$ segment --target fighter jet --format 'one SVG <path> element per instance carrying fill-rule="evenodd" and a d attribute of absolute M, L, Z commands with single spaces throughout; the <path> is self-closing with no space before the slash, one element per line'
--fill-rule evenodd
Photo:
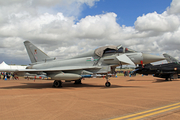
<path fill-rule="evenodd" d="M 171 63 L 162 64 L 158 65 L 146 64 L 144 67 L 142 66 L 136 68 L 135 71 L 137 73 L 146 75 L 153 74 L 154 78 L 155 77 L 165 78 L 166 80 L 166 81 L 179 78 L 178 75 L 180 72 L 180 66 L 179 61 L 174 58 L 171 56 L 167 54 L 163 54 L 167 61 Z"/>
<path fill-rule="evenodd" d="M 25 41 L 24 44 L 25 46 L 31 62 L 30 66 L 27 67 L 26 70 L 20 71 L 22 70 L 17 70 L 16 73 L 20 75 L 24 72 L 27 72 L 33 74 L 40 74 L 44 73 L 53 80 L 54 80 L 53 86 L 56 87 L 61 87 L 62 85 L 62 79 L 66 82 L 73 81 L 75 81 L 75 84 L 81 84 L 82 79 L 87 77 L 91 77 L 96 74 L 105 74 L 106 76 L 106 81 L 105 86 L 108 87 L 111 85 L 108 78 L 108 73 L 112 73 L 115 72 L 115 68 L 118 66 L 131 64 L 132 65 L 136 65 L 140 64 L 145 63 L 145 64 L 157 61 L 164 60 L 164 57 L 156 56 L 139 52 L 126 48 L 121 45 L 117 46 L 108 46 L 100 47 L 96 49 L 86 53 L 83 53 L 77 56 L 67 59 L 59 60 L 50 57 L 34 45 L 28 41 Z"/>

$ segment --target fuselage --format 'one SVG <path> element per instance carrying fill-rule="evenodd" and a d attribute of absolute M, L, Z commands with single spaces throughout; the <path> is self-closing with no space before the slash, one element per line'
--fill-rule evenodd
<path fill-rule="evenodd" d="M 143 67 L 145 68 L 137 68 L 137 71 L 135 72 L 142 74 L 165 74 L 178 73 L 179 75 L 180 71 L 180 65 L 176 63 L 166 63 L 168 64 L 153 65 L 148 65 Z"/>
<path fill-rule="evenodd" d="M 120 62 L 116 57 L 122 54 L 123 53 L 117 53 L 115 54 L 107 54 L 102 57 L 101 58 L 97 56 L 92 54 L 91 56 L 86 56 L 76 57 L 68 59 L 60 60 L 44 61 L 40 62 L 37 64 L 33 64 L 27 68 L 30 69 L 44 69 L 53 68 L 73 66 L 110 66 L 108 65 L 115 66 L 124 65 L 128 63 L 126 63 Z M 142 61 L 142 55 L 139 51 L 138 53 L 127 53 L 126 55 L 136 64 L 140 64 L 140 61 Z"/>

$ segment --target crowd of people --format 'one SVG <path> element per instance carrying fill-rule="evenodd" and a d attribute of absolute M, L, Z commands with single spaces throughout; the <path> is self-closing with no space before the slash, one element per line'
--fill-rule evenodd
<path fill-rule="evenodd" d="M 17 78 L 14 73 L 10 72 L 0 72 L 0 79 L 7 80 L 12 80 L 10 79 L 14 80 L 18 80 L 18 76 Z"/>
<path fill-rule="evenodd" d="M 132 71 L 123 71 L 125 77 L 128 76 L 132 77 L 130 76 L 136 76 L 136 73 Z"/>

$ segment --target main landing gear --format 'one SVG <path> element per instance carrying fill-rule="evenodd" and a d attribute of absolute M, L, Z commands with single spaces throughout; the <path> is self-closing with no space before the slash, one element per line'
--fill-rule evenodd
<path fill-rule="evenodd" d="M 62 87 L 62 83 L 61 80 L 55 80 L 53 84 L 53 87 L 59 88 L 57 87 Z"/>
<path fill-rule="evenodd" d="M 55 80 L 53 83 L 53 87 L 59 88 L 57 87 L 62 87 L 62 83 L 61 80 Z M 106 80 L 107 80 L 105 84 L 106 87 L 110 87 L 111 85 L 110 81 L 109 83 L 108 75 L 106 75 Z M 82 84 L 81 79 L 77 80 L 73 83 L 76 84 Z"/>
<path fill-rule="evenodd" d="M 166 78 L 166 81 L 172 81 L 173 77 L 173 74 L 168 75 L 170 76 L 166 76 L 165 80 Z"/>
<path fill-rule="evenodd" d="M 107 82 L 105 84 L 106 87 L 110 87 L 111 85 L 110 81 L 109 83 L 108 75 L 106 75 L 106 78 Z"/>
<path fill-rule="evenodd" d="M 83 79 L 78 79 L 80 80 L 75 80 L 74 84 L 82 84 L 81 80 Z"/>
<path fill-rule="evenodd" d="M 170 77 L 166 77 L 166 81 L 172 81 L 172 78 Z"/>

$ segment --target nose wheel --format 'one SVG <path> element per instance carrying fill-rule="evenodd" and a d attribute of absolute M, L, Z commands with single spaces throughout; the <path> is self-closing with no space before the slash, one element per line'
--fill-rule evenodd
<path fill-rule="evenodd" d="M 110 82 L 106 82 L 105 85 L 106 87 L 110 87 L 111 85 L 111 83 Z"/>
<path fill-rule="evenodd" d="M 105 84 L 106 87 L 110 87 L 111 85 L 110 81 L 109 83 L 108 75 L 106 75 L 106 78 L 107 82 Z"/>

